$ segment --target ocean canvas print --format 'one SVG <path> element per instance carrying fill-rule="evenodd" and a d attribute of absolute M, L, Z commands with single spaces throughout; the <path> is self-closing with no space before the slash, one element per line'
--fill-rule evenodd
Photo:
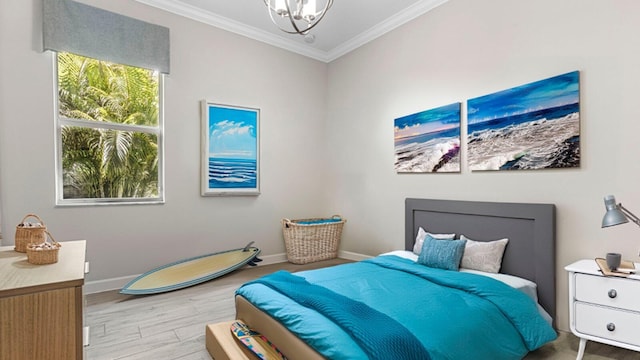
<path fill-rule="evenodd" d="M 554 77 L 468 100 L 467 105 L 468 144 L 467 153 L 470 170 L 508 170 L 558 168 L 571 168 L 580 166 L 580 137 L 579 72 L 575 71 Z"/>
<path fill-rule="evenodd" d="M 250 108 L 234 107 L 203 102 L 203 130 L 202 195 L 259 195 L 259 110 Z"/>
<path fill-rule="evenodd" d="M 394 132 L 395 168 L 396 172 L 401 173 L 460 172 L 460 103 L 452 104 L 428 110 L 398 118 L 394 120 Z"/>

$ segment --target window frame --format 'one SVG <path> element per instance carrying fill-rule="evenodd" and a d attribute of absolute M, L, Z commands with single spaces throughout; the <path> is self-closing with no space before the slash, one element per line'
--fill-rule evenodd
<path fill-rule="evenodd" d="M 54 142 L 55 148 L 55 196 L 56 206 L 85 206 L 120 205 L 165 204 L 164 171 L 164 74 L 158 71 L 158 123 L 157 127 L 142 125 L 134 125 L 93 121 L 93 120 L 74 119 L 61 116 L 59 112 L 59 89 L 58 66 L 58 52 L 52 51 L 53 56 L 54 98 L 55 136 Z M 93 129 L 105 129 L 149 133 L 157 136 L 158 186 L 158 196 L 145 198 L 84 198 L 64 199 L 64 184 L 62 162 L 63 151 L 62 136 L 62 126 L 72 126 Z"/>

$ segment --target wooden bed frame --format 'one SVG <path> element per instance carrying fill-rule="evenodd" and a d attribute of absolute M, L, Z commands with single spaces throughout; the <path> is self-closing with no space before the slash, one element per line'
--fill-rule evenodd
<path fill-rule="evenodd" d="M 510 238 L 506 248 L 500 272 L 528 279 L 537 283 L 539 302 L 554 320 L 556 312 L 555 295 L 555 205 L 549 204 L 511 203 L 459 201 L 408 198 L 405 202 L 405 250 L 412 250 L 419 226 L 432 233 L 455 233 L 458 237 L 461 233 L 469 238 L 480 241 L 487 241 L 505 238 Z M 324 359 L 320 355 L 276 321 L 240 296 L 236 296 L 236 317 L 267 337 L 290 359 L 303 359 L 307 360 Z M 212 337 L 207 329 L 207 348 Z"/>

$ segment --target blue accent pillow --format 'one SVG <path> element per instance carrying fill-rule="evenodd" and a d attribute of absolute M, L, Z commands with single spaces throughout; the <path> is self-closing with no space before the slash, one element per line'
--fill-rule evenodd
<path fill-rule="evenodd" d="M 425 238 L 422 249 L 417 261 L 420 264 L 435 268 L 458 271 L 459 267 L 465 248 L 466 240 L 439 240 L 427 235 Z"/>

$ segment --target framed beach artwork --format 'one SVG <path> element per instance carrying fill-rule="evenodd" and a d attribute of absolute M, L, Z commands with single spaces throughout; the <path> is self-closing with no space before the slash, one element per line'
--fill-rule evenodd
<path fill-rule="evenodd" d="M 241 195 L 259 195 L 260 178 L 259 173 L 259 132 L 260 110 L 255 108 L 224 105 L 212 103 L 203 99 L 202 103 L 201 176 L 201 196 Z"/>
<path fill-rule="evenodd" d="M 579 71 L 568 73 L 472 99 L 467 101 L 467 154 L 470 171 L 490 170 L 506 170 L 568 168 L 580 167 L 580 136 Z"/>
<path fill-rule="evenodd" d="M 454 103 L 449 105 L 443 106 L 398 118 L 394 120 L 394 135 L 395 169 L 397 173 L 415 173 L 460 172 L 460 127 L 461 119 L 460 115 L 461 103 Z"/>

